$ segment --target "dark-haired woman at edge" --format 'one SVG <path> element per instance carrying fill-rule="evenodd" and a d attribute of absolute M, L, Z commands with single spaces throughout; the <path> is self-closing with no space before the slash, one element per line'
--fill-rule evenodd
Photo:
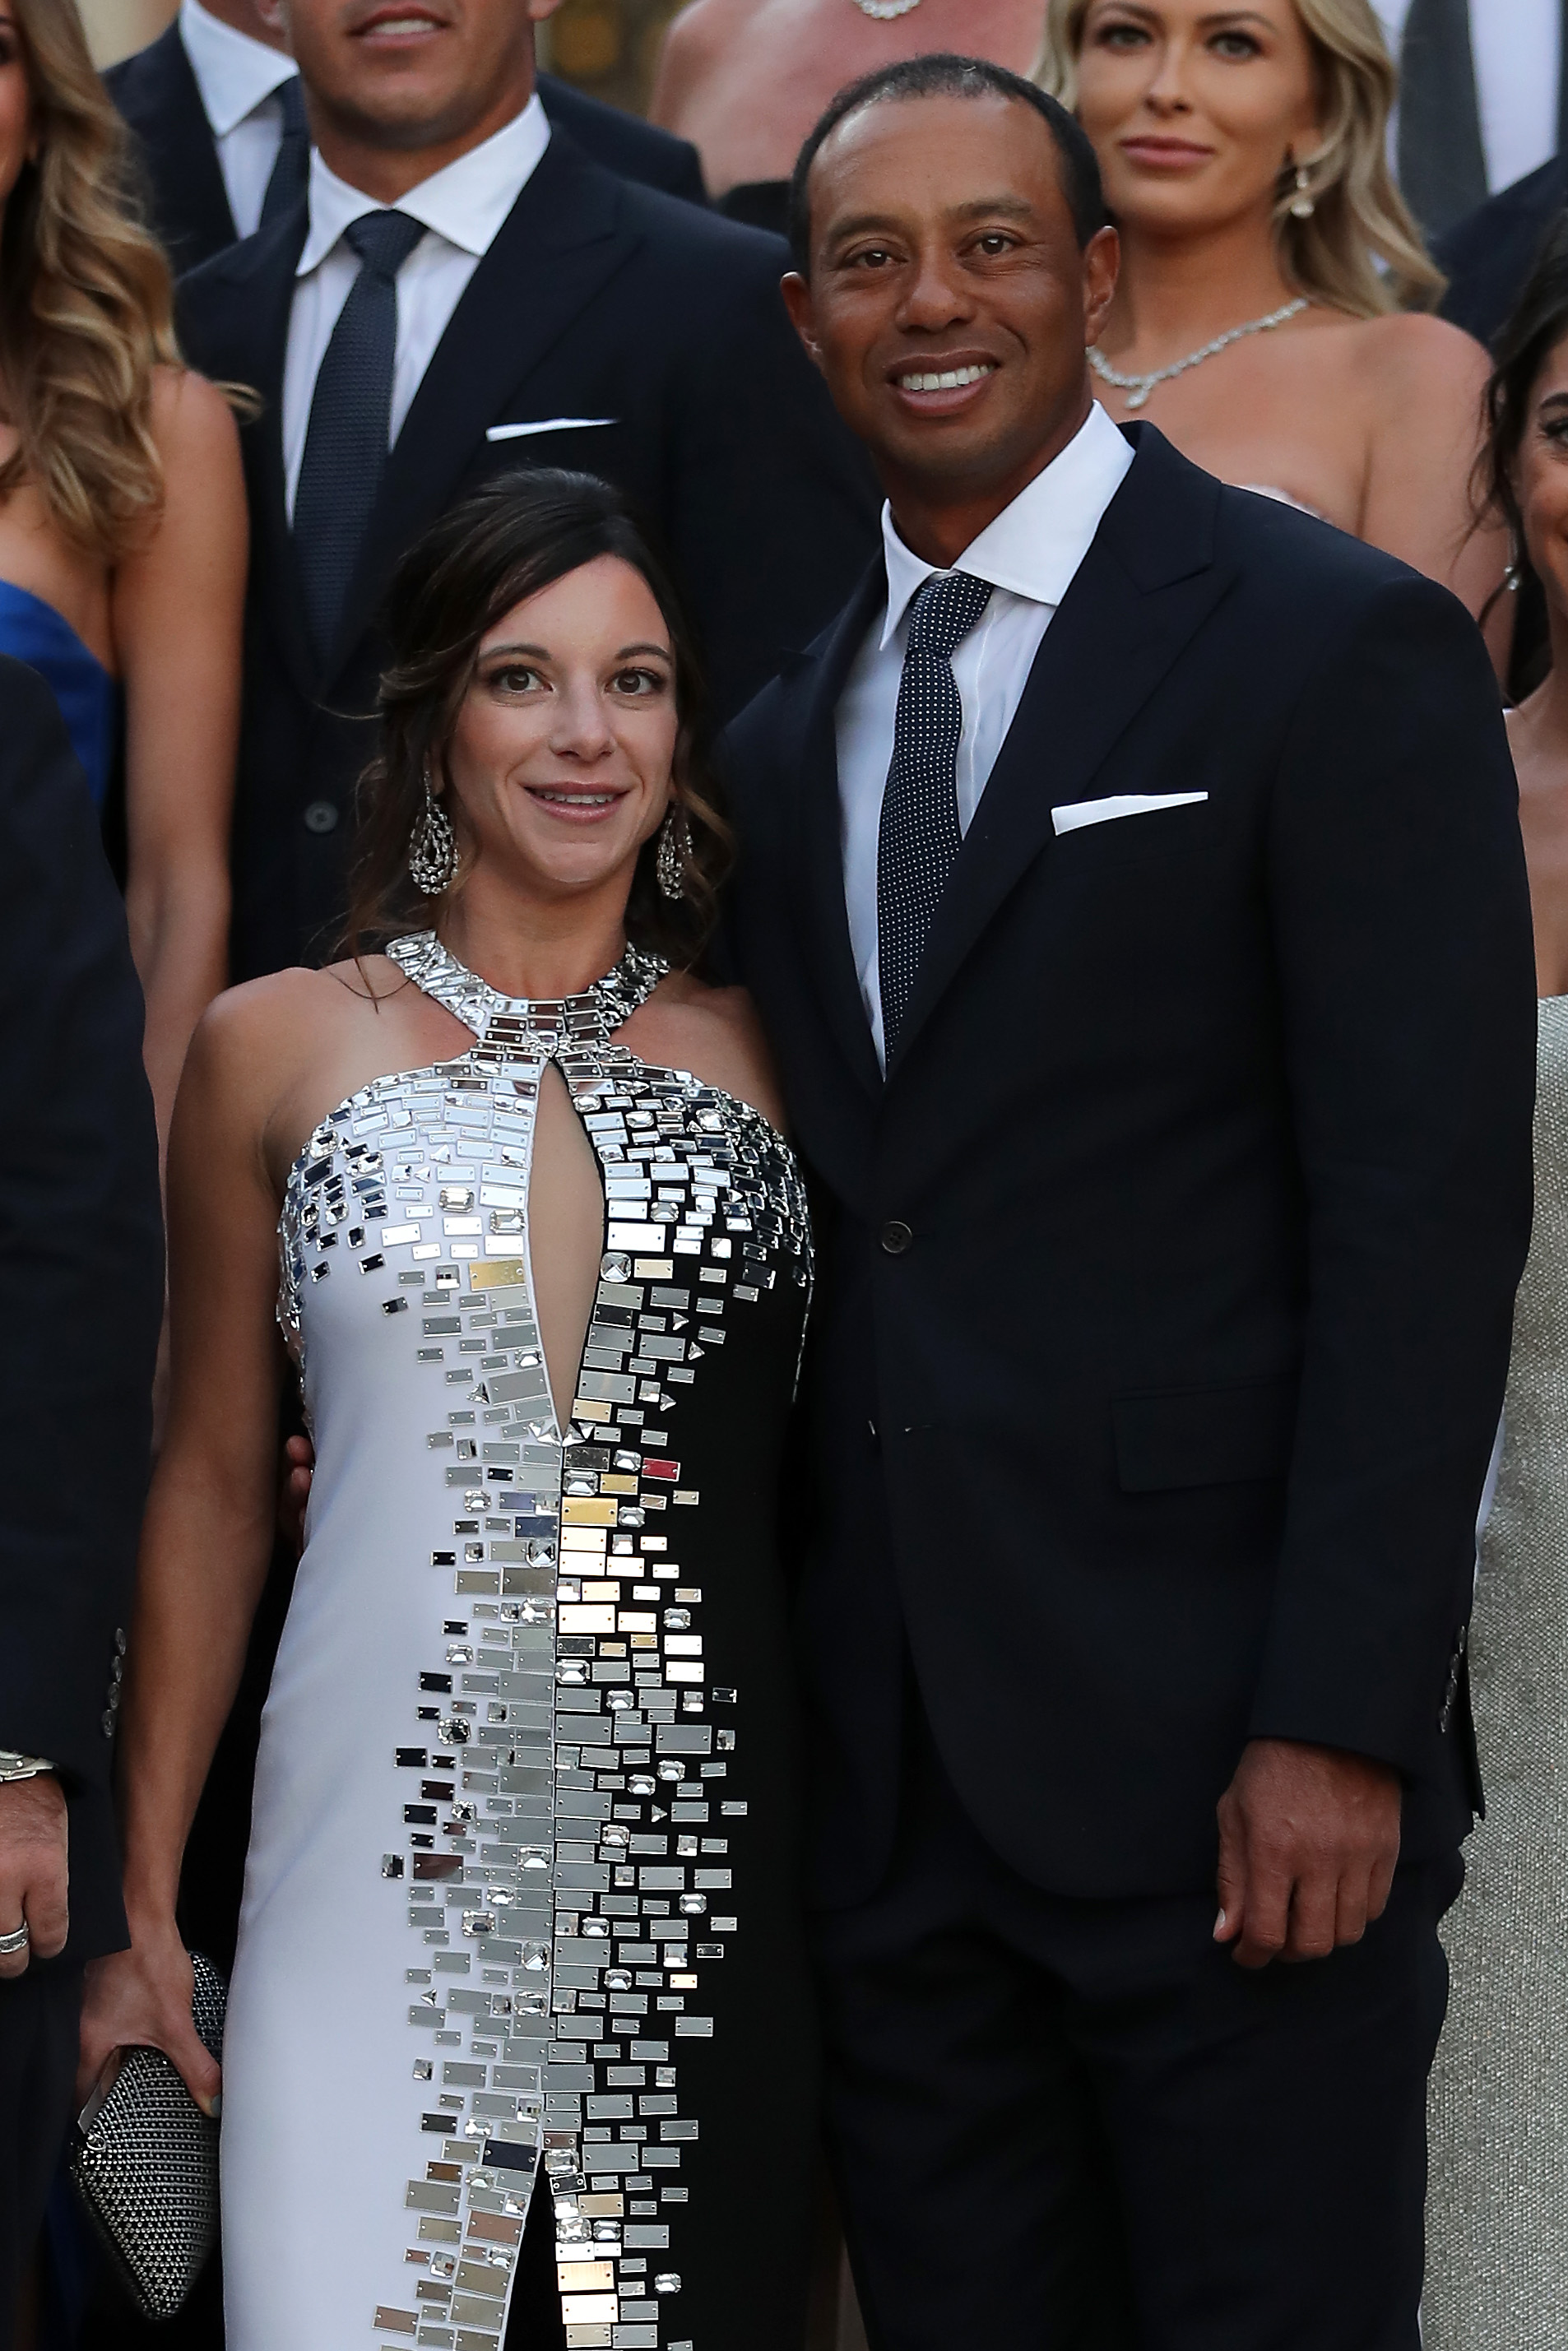
<path fill-rule="evenodd" d="M 370 778 L 352 961 L 258 981 L 219 1000 L 199 1030 L 180 1098 L 171 1163 L 174 1403 L 146 1524 L 122 1744 L 131 1950 L 99 1969 L 84 2020 L 84 2078 L 127 2040 L 162 2045 L 209 2102 L 218 2075 L 194 2040 L 173 1899 L 183 1841 L 237 1675 L 268 1549 L 277 1429 L 274 1304 L 299 1365 L 317 1455 L 305 1547 L 265 1716 L 224 2074 L 225 2315 L 229 2351 L 313 2351 L 504 2336 L 526 2220 L 551 2220 L 568 2344 L 799 2346 L 810 2223 L 812 2067 L 794 1913 L 790 1721 L 774 1525 L 780 1448 L 808 1303 L 810 1253 L 800 1183 L 747 1001 L 692 978 L 726 842 L 695 757 L 693 657 L 670 589 L 610 490 L 577 476 L 538 474 L 491 486 L 429 532 L 394 583 L 382 754 Z"/>
<path fill-rule="evenodd" d="M 1422 2320 L 1427 2351 L 1558 2351 L 1568 2290 L 1568 2179 L 1563 2159 L 1568 2090 L 1568 221 L 1559 226 L 1502 337 L 1488 397 L 1490 434 L 1483 462 L 1488 499 L 1511 528 L 1518 565 L 1544 590 L 1552 664 L 1543 683 L 1509 716 L 1535 926 L 1540 1006 L 1534 1236 L 1517 1307 L 1496 1500 L 1484 1533 L 1469 1665 L 1488 1813 L 1469 1844 L 1467 1886 L 1442 1928 L 1450 1967 L 1450 2005 L 1431 2086 L 1427 2283 Z"/>

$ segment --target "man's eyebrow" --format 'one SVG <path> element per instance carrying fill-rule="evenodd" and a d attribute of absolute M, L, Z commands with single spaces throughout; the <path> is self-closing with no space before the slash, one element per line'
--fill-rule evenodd
<path fill-rule="evenodd" d="M 962 223 L 984 217 L 1002 217 L 1019 221 L 1033 218 L 1036 208 L 1025 198 L 1006 193 L 972 200 L 946 209 L 943 216 L 946 221 Z M 898 233 L 904 225 L 894 216 L 867 211 L 832 223 L 827 233 L 827 242 L 838 243 L 866 233 Z"/>

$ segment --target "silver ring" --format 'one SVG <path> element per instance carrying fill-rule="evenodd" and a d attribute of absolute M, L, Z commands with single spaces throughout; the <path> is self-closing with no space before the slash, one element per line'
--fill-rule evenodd
<path fill-rule="evenodd" d="M 26 1949 L 30 1939 L 28 1925 L 24 1921 L 16 1929 L 0 1936 L 0 1956 L 10 1957 Z"/>

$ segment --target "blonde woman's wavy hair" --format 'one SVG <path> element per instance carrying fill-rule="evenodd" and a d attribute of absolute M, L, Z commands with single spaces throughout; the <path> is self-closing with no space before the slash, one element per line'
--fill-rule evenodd
<path fill-rule="evenodd" d="M 154 370 L 177 363 L 171 271 L 162 248 L 139 221 L 126 135 L 94 69 L 74 0 L 12 0 L 30 95 L 35 159 L 26 162 L 6 204 L 0 236 L 0 408 L 19 434 L 19 444 L 0 470 L 0 502 L 29 482 L 41 496 L 52 521 L 70 542 L 110 563 L 128 552 L 159 519 L 163 496 L 162 468 L 152 428 Z"/>
<path fill-rule="evenodd" d="M 1387 158 L 1387 128 L 1397 88 L 1396 71 L 1369 0 L 1293 0 L 1313 53 L 1322 101 L 1323 132 L 1318 152 L 1297 159 L 1309 172 L 1314 211 L 1306 220 L 1292 216 L 1289 206 L 1297 193 L 1293 171 L 1282 172 L 1273 207 L 1273 235 L 1282 273 L 1307 298 L 1357 318 L 1372 318 L 1399 308 L 1430 308 L 1445 285 L 1393 180 Z M 1070 109 L 1076 104 L 1078 56 L 1092 0 L 1049 0 L 1044 42 L 1032 78 Z"/>

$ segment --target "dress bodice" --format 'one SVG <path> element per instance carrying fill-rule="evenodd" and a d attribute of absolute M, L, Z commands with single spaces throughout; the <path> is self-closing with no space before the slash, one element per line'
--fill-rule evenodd
<path fill-rule="evenodd" d="M 0 651 L 28 664 L 41 675 L 53 690 L 78 758 L 84 768 L 95 808 L 103 806 L 118 751 L 122 700 L 120 686 L 54 606 L 13 583 L 0 580 Z"/>
<path fill-rule="evenodd" d="M 773 1499 L 811 1278 L 804 1194 L 792 1151 L 761 1113 L 690 1073 L 646 1065 L 616 1035 L 665 968 L 635 950 L 583 996 L 549 1003 L 505 998 L 425 935 L 392 943 L 392 962 L 475 1032 L 455 1060 L 373 1080 L 320 1120 L 289 1175 L 281 1217 L 279 1319 L 298 1360 L 318 1454 L 303 1554 L 267 1707 L 226 2064 L 235 2116 L 225 2194 L 277 2174 L 293 2087 L 353 2059 L 359 2162 L 335 2224 L 350 2265 L 302 2285 L 260 2256 L 233 2292 L 259 2314 L 240 2345 L 433 2342 L 496 2346 L 537 2166 L 552 2194 L 570 2341 L 656 2346 L 723 2337 L 722 2315 L 703 2321 L 692 2234 L 767 2182 L 723 2183 L 695 2144 L 726 2100 L 725 2003 L 792 1934 L 787 1777 L 755 1775 L 784 1735 L 786 1635 Z M 540 1082 L 553 1062 L 594 1149 L 606 1196 L 595 1301 L 569 1414 L 559 1426 L 540 1343 L 532 1267 L 552 1236 L 531 1228 L 529 1178 Z M 265 2021 L 288 2002 L 288 2034 Z"/>

